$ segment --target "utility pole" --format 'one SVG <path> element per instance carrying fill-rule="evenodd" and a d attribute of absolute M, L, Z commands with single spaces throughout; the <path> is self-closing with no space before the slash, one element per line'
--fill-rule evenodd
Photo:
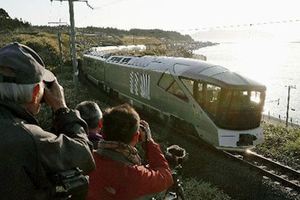
<path fill-rule="evenodd" d="M 68 0 L 69 2 L 69 10 L 70 16 L 71 40 L 72 59 L 73 73 L 73 80 L 75 87 L 75 88 L 77 92 L 78 80 L 78 73 L 77 64 L 76 53 L 75 36 L 75 26 L 74 15 L 74 11 L 73 0 Z"/>
<path fill-rule="evenodd" d="M 292 89 L 296 89 L 296 86 L 294 85 L 290 85 L 286 86 L 288 87 L 288 92 L 287 103 L 286 118 L 286 127 L 288 127 L 289 112 L 290 97 L 290 90 Z"/>
<path fill-rule="evenodd" d="M 70 24 L 70 28 L 71 46 L 72 57 L 73 75 L 73 81 L 75 86 L 75 90 L 77 93 L 78 79 L 78 71 L 77 64 L 76 53 L 75 36 L 76 36 L 75 29 L 74 11 L 74 7 L 73 2 L 77 1 L 80 2 L 84 2 L 92 9 L 94 8 L 89 5 L 87 0 L 50 0 L 51 2 L 54 1 L 60 1 L 60 2 L 64 1 L 68 1 L 69 3 Z"/>
<path fill-rule="evenodd" d="M 58 22 L 48 22 L 48 24 L 56 24 L 60 27 L 58 27 L 57 37 L 58 35 L 59 54 L 60 52 L 60 62 L 59 64 L 60 68 L 60 72 L 62 72 L 63 57 L 62 50 L 62 46 L 61 33 L 61 29 L 60 31 L 61 27 L 59 26 L 64 25 L 68 25 L 67 24 L 66 22 L 61 22 L 61 20 L 60 18 Z"/>

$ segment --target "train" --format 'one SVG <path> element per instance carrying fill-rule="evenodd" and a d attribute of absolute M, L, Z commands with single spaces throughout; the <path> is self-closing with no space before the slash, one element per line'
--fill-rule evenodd
<path fill-rule="evenodd" d="M 204 141 L 218 149 L 227 150 L 246 150 L 253 147 L 258 144 L 262 143 L 264 139 L 261 124 L 262 113 L 265 99 L 266 87 L 259 83 L 246 77 L 231 71 L 224 67 L 200 60 L 188 58 L 157 56 L 135 56 L 110 53 L 110 48 L 105 47 L 99 49 L 95 48 L 84 54 L 80 66 L 80 73 L 83 75 L 98 88 L 122 99 L 136 107 L 147 111 L 160 118 L 168 123 L 174 123 L 174 125 L 189 128 L 184 133 L 194 135 Z"/>

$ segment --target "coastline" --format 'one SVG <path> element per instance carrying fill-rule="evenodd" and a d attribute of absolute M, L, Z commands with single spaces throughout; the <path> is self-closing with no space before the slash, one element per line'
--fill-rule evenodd
<path fill-rule="evenodd" d="M 264 123 L 272 124 L 277 126 L 277 125 L 281 126 L 285 126 L 286 124 L 286 123 L 285 119 L 281 119 L 268 115 L 263 114 L 262 117 L 261 121 L 266 122 Z M 292 122 L 288 122 L 288 126 L 291 127 L 296 128 L 300 128 L 300 125 Z"/>

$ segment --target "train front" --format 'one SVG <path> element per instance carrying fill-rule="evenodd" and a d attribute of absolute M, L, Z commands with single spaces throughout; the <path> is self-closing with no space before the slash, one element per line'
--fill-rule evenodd
<path fill-rule="evenodd" d="M 181 75 L 190 78 L 187 80 L 181 79 L 184 84 L 191 92 L 194 98 L 201 108 L 206 114 L 209 119 L 207 123 L 213 122 L 216 132 L 209 134 L 217 134 L 217 141 L 213 142 L 217 148 L 224 149 L 245 150 L 263 142 L 263 131 L 260 125 L 265 98 L 266 87 L 264 85 L 235 73 L 231 72 L 227 69 L 220 66 L 210 66 L 206 64 L 204 67 L 192 68 Z M 203 130 L 207 132 L 214 130 L 210 128 L 211 129 Z"/>
<path fill-rule="evenodd" d="M 252 147 L 263 142 L 263 131 L 260 125 L 264 103 L 265 95 L 265 90 L 261 88 L 257 88 L 255 86 L 247 88 L 222 88 L 220 92 L 218 103 L 218 108 L 211 118 L 214 121 L 218 128 L 219 147 L 221 148 L 232 147 L 244 149 L 250 147 Z"/>

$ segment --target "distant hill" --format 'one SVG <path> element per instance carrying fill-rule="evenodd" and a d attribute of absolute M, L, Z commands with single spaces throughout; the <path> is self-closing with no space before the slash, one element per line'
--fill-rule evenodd
<path fill-rule="evenodd" d="M 77 35 L 84 34 L 92 36 L 99 36 L 108 37 L 106 36 L 116 37 L 120 38 L 128 36 L 141 37 L 147 37 L 154 38 L 158 39 L 162 41 L 173 42 L 194 42 L 194 40 L 188 35 L 183 35 L 178 32 L 172 31 L 166 31 L 158 29 L 131 29 L 128 31 L 115 28 L 108 27 L 104 28 L 105 27 L 100 27 L 86 26 L 88 27 L 80 28 L 76 28 Z M 34 29 L 39 30 L 45 32 L 50 32 L 55 31 L 57 30 L 52 27 L 46 26 L 35 26 Z M 68 26 L 62 26 L 61 28 L 64 32 L 68 32 Z"/>
<path fill-rule="evenodd" d="M 16 29 L 22 28 L 26 28 L 30 27 L 30 24 L 27 22 L 23 22 L 23 21 L 16 18 L 14 19 L 12 19 L 9 15 L 4 9 L 0 8 L 0 25 L 1 29 L 0 32 L 11 31 L 15 30 Z"/>
<path fill-rule="evenodd" d="M 146 45 L 148 51 L 142 52 L 146 55 L 159 55 L 181 57 L 193 57 L 193 50 L 208 46 L 215 45 L 215 43 L 194 41 L 189 35 L 183 35 L 178 32 L 155 29 L 146 30 L 140 29 L 123 30 L 107 27 L 108 28 L 88 26 L 83 28 L 76 28 L 76 46 L 77 54 L 79 57 L 86 51 L 92 47 L 99 46 L 133 45 L 141 44 Z M 34 49 L 40 54 L 48 65 L 52 66 L 56 66 L 61 62 L 70 62 L 70 39 L 69 35 L 70 31 L 70 27 L 66 25 L 62 26 L 33 26 L 28 22 L 24 22 L 20 19 L 12 19 L 4 9 L 0 8 L 0 47 L 12 42 L 19 42 L 25 44 Z M 60 39 L 62 46 L 62 59 L 60 56 L 58 41 L 58 35 L 60 35 Z"/>

